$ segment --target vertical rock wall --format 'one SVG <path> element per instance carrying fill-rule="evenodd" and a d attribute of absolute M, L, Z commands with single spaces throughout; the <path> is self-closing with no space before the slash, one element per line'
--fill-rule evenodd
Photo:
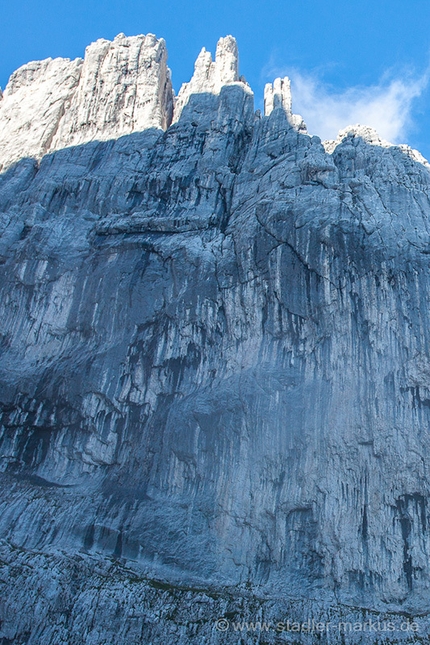
<path fill-rule="evenodd" d="M 112 42 L 101 39 L 89 46 L 86 51 L 84 60 L 50 59 L 25 65 L 13 74 L 5 90 L 0 106 L 0 170 L 23 157 L 40 157 L 49 152 L 68 146 L 81 144 L 93 140 L 105 140 L 153 127 L 165 129 L 171 124 L 173 108 L 173 96 L 164 39 L 157 40 L 154 35 L 128 37 L 121 34 Z"/>
<path fill-rule="evenodd" d="M 153 127 L 120 138 L 82 143 L 44 155 L 39 164 L 25 158 L 0 175 L 0 416 L 2 637 L 6 642 L 53 644 L 59 641 L 103 643 L 112 638 L 112 624 L 119 642 L 237 643 L 237 633 L 219 634 L 213 624 L 220 614 L 284 620 L 293 609 L 296 616 L 361 620 L 365 616 L 420 616 L 421 641 L 396 633 L 395 642 L 427 642 L 429 585 L 430 327 L 430 176 L 427 166 L 407 146 L 389 146 L 368 128 L 348 128 L 326 152 L 319 138 L 306 135 L 292 120 L 287 80 L 267 89 L 267 115 L 254 114 L 253 95 L 238 77 L 235 45 L 228 37 L 221 44 L 214 64 L 205 52 L 199 57 L 191 87 L 183 89 L 180 117 L 166 130 Z M 115 79 L 112 55 L 123 61 L 123 37 L 113 44 L 94 44 L 85 63 L 76 63 L 82 100 L 70 109 L 92 134 L 105 97 L 92 70 L 108 68 Z M 300 635 L 269 633 L 266 642 L 344 643 L 344 634 Z M 26 83 L 43 85 L 39 70 L 60 64 L 52 61 L 15 80 L 17 93 Z M 349 642 L 390 643 L 390 639 L 369 633 Z M 90 89 L 95 82 L 101 103 L 92 105 Z M 130 60 L 136 61 L 138 41 L 130 39 Z M 253 632 L 246 642 L 261 642 Z"/>

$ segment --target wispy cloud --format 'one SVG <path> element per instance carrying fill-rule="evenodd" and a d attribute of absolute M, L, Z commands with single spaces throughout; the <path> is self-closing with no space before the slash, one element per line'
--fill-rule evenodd
<path fill-rule="evenodd" d="M 339 130 L 349 125 L 359 124 L 374 127 L 382 138 L 394 143 L 404 143 L 413 125 L 413 113 L 414 101 L 424 92 L 430 81 L 430 69 L 420 76 L 407 72 L 395 77 L 387 73 L 377 85 L 363 87 L 352 87 L 340 92 L 327 85 L 316 76 L 302 73 L 296 70 L 277 70 L 276 76 L 287 75 L 291 78 L 294 112 L 301 114 L 307 125 L 308 131 L 319 136 L 323 139 L 332 139 L 336 137 Z M 267 78 L 268 69 L 264 71 Z M 272 66 L 271 73 L 276 70 Z"/>

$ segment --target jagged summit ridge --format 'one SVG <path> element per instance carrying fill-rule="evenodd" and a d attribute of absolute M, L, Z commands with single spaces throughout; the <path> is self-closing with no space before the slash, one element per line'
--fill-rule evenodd
<path fill-rule="evenodd" d="M 78 58 L 74 60 L 60 58 L 29 62 L 12 74 L 4 92 L 0 91 L 0 172 L 24 157 L 39 159 L 48 153 L 70 146 L 83 144 L 94 140 L 103 141 L 152 128 L 165 130 L 180 119 L 184 109 L 193 95 L 206 94 L 219 95 L 223 87 L 235 85 L 253 97 L 253 92 L 243 76 L 239 76 L 239 54 L 235 38 L 231 34 L 218 40 L 214 61 L 210 52 L 203 47 L 196 60 L 193 75 L 189 82 L 184 83 L 176 98 L 173 90 L 170 70 L 167 65 L 167 51 L 164 39 L 151 34 L 127 37 L 121 32 L 113 41 L 99 39 L 86 48 L 84 59 Z M 284 76 L 266 84 L 264 91 L 264 116 L 268 117 L 276 109 L 282 109 L 292 127 L 304 134 L 308 131 L 301 115 L 293 114 L 290 78 Z M 373 145 L 390 146 L 371 127 L 356 125 L 342 129 L 336 139 L 324 142 L 325 150 L 331 154 L 348 133 L 353 131 Z M 419 163 L 428 164 L 420 153 L 406 146 L 400 146 Z"/>
<path fill-rule="evenodd" d="M 173 91 L 165 41 L 151 34 L 128 37 L 120 33 L 112 42 L 101 38 L 87 47 L 84 59 L 78 58 L 74 60 L 58 58 L 31 62 L 18 69 L 11 77 L 3 95 L 0 95 L 0 171 L 26 156 L 38 159 L 49 152 L 95 140 L 102 141 L 153 128 L 166 130 L 172 122 L 178 121 L 191 96 L 197 94 L 219 94 L 224 86 L 236 85 L 252 96 L 252 91 L 243 77 L 239 75 L 239 58 L 236 40 L 230 34 L 218 41 L 215 58 L 203 47 L 195 63 L 194 73 L 189 83 L 184 83 L 176 98 Z M 305 126 L 301 118 L 291 114 L 291 96 L 289 79 L 276 79 L 271 91 L 267 85 L 265 95 L 265 116 L 269 115 L 274 108 L 282 106 L 293 126 L 304 131 Z"/>
<path fill-rule="evenodd" d="M 282 78 L 278 77 L 271 83 L 266 84 L 264 92 L 264 115 L 268 116 L 272 113 L 274 109 L 281 108 L 285 113 L 291 125 L 300 131 L 306 132 L 306 126 L 301 116 L 292 113 L 292 106 L 291 83 L 289 78 L 287 77 Z"/>

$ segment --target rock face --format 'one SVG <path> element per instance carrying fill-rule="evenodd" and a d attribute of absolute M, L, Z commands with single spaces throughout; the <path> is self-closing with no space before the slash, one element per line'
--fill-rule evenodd
<path fill-rule="evenodd" d="M 430 458 L 430 176 L 427 166 L 407 146 L 388 146 L 368 129 L 348 128 L 329 152 L 292 120 L 288 81 L 278 79 L 267 93 L 267 116 L 255 115 L 252 92 L 238 76 L 236 47 L 230 36 L 220 42 L 214 64 L 207 53 L 200 54 L 193 79 L 179 94 L 175 122 L 165 129 L 171 109 L 163 43 L 147 36 L 91 46 L 84 62 L 51 61 L 25 66 L 6 89 L 0 119 L 15 91 L 53 97 L 52 79 L 60 75 L 59 102 L 70 102 L 57 127 L 36 109 L 27 129 L 40 134 L 27 139 L 12 119 L 23 158 L 0 175 L 1 467 L 1 642 L 52 645 L 59 643 L 181 644 L 256 643 L 426 643 L 429 636 Z M 95 82 L 102 70 L 115 86 L 124 57 L 137 65 L 133 74 L 148 85 L 149 99 L 129 87 L 123 92 L 150 115 L 130 126 L 127 98 L 114 113 L 117 127 L 143 130 L 113 139 L 114 125 L 98 130 L 116 97 Z M 323 622 L 323 631 L 287 628 L 287 620 Z M 139 67 L 141 60 L 158 61 L 157 79 Z M 8 166 L 11 153 L 4 148 L 1 163 Z"/>
<path fill-rule="evenodd" d="M 173 97 L 164 39 L 157 40 L 153 35 L 129 37 L 119 34 L 113 42 L 101 39 L 87 47 L 84 60 L 50 59 L 25 65 L 13 74 L 5 90 L 0 106 L 0 171 L 25 156 L 39 158 L 48 152 L 94 140 L 107 140 L 152 127 L 165 129 L 172 121 Z"/>
<path fill-rule="evenodd" d="M 82 60 L 70 61 L 66 59 L 48 59 L 43 61 L 32 62 L 22 67 L 12 75 L 0 103 L 0 169 L 5 169 L 12 163 L 24 157 L 40 158 L 45 152 L 49 151 L 59 123 L 64 113 L 64 106 L 71 98 L 79 82 L 82 65 Z"/>
<path fill-rule="evenodd" d="M 226 85 L 238 84 L 244 91 L 252 92 L 243 77 L 239 77 L 239 63 L 237 43 L 231 35 L 220 39 L 217 45 L 215 61 L 213 63 L 211 54 L 203 47 L 196 61 L 194 73 L 190 81 L 182 85 L 175 104 L 174 121 L 177 121 L 181 116 L 184 106 L 187 105 L 192 95 L 203 94 L 219 94 Z M 202 103 L 201 96 L 199 101 Z"/>

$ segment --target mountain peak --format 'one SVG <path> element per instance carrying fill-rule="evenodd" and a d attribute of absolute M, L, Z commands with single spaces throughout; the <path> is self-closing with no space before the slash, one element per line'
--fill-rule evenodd
<path fill-rule="evenodd" d="M 151 33 L 131 36 L 120 33 L 112 40 L 98 39 L 86 48 L 84 59 L 51 58 L 27 63 L 12 74 L 3 94 L 0 90 L 0 172 L 24 157 L 39 159 L 49 152 L 95 140 L 103 141 L 152 128 L 165 130 L 180 118 L 191 97 L 202 95 L 192 103 L 202 115 L 209 112 L 210 95 L 219 95 L 224 87 L 238 86 L 249 96 L 254 96 L 244 77 L 239 75 L 239 57 L 236 39 L 230 35 L 220 38 L 217 44 L 215 58 L 203 47 L 195 62 L 193 77 L 183 84 L 176 98 L 173 91 L 170 71 L 167 65 L 167 50 L 165 41 Z M 284 112 L 290 125 L 299 132 L 306 133 L 306 126 L 301 116 L 292 113 L 291 79 L 283 77 L 266 84 L 264 92 L 264 116 L 268 117 L 279 108 Z M 352 130 L 366 141 L 375 145 L 389 146 L 372 128 L 356 125 L 342 130 L 337 139 L 325 142 L 326 151 L 331 152 Z M 235 101 L 240 100 L 238 93 L 227 109 L 231 111 Z"/>
<path fill-rule="evenodd" d="M 238 84 L 249 93 L 252 90 L 243 78 L 239 77 L 239 59 L 237 43 L 234 37 L 230 35 L 219 39 L 216 49 L 215 61 L 213 61 L 211 53 L 204 48 L 201 51 L 195 62 L 194 73 L 190 81 L 183 84 L 180 90 L 175 104 L 174 121 L 179 119 L 185 106 L 189 101 L 191 95 L 196 94 L 219 94 L 222 88 L 227 85 Z"/>
<path fill-rule="evenodd" d="M 152 127 L 165 129 L 171 123 L 173 107 L 173 94 L 167 60 L 167 52 L 164 39 L 158 39 L 152 34 L 127 37 L 120 33 L 113 41 L 99 39 L 86 48 L 84 60 L 78 58 L 74 60 L 60 58 L 31 62 L 21 67 L 11 76 L 0 105 L 0 170 L 23 157 L 28 156 L 39 158 L 48 152 L 94 140 L 106 140 Z"/>

